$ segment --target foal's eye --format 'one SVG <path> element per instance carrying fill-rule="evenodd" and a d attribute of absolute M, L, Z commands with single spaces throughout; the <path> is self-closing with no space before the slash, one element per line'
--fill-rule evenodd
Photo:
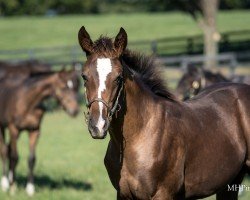
<path fill-rule="evenodd" d="M 88 80 L 86 75 L 84 74 L 81 75 L 83 80 L 86 82 Z"/>

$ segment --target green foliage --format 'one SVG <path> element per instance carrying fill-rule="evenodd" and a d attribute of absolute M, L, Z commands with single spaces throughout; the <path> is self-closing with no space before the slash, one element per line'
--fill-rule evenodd
<path fill-rule="evenodd" d="M 223 9 L 236 9 L 245 8 L 243 7 L 247 8 L 248 6 L 248 9 L 250 5 L 250 1 L 248 0 L 221 0 L 221 5 L 219 6 Z"/>
<path fill-rule="evenodd" d="M 0 0 L 0 15 L 7 15 L 11 13 L 16 13 L 17 11 L 20 7 L 19 2 L 16 0 L 7 0 L 9 1 L 4 0 Z"/>
<path fill-rule="evenodd" d="M 117 13 L 126 12 L 145 11 L 154 12 L 161 11 L 174 10 L 179 9 L 177 3 L 182 1 L 187 3 L 192 0 L 135 0 L 0 0 L 0 15 L 6 16 L 11 15 L 42 15 L 51 13 L 58 14 L 95 13 Z M 221 0 L 220 8 L 225 9 L 229 9 L 250 8 L 250 0 Z"/>
<path fill-rule="evenodd" d="M 45 14 L 50 10 L 54 10 L 55 13 L 63 14 L 74 13 L 98 13 L 98 1 L 96 0 L 7 0 L 9 1 L 4 0 L 0 0 L 0 15 L 36 15 Z"/>
<path fill-rule="evenodd" d="M 98 13 L 98 1 L 96 0 L 58 0 L 53 0 L 54 2 L 51 7 L 51 9 L 53 9 L 57 11 L 59 13 L 65 14 L 72 13 Z"/>

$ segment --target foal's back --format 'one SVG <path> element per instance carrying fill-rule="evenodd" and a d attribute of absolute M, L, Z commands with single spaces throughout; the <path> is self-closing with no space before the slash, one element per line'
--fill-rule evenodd
<path fill-rule="evenodd" d="M 7 79 L 16 78 L 15 83 L 19 84 L 27 78 L 32 76 L 33 75 L 41 73 L 48 73 L 52 71 L 50 65 L 36 61 L 30 60 L 32 61 L 25 61 L 17 63 L 0 62 L 0 81 L 4 80 L 7 81 L 9 80 Z"/>

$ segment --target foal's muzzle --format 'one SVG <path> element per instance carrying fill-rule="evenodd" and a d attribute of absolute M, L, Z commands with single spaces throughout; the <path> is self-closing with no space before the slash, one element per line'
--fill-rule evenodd
<path fill-rule="evenodd" d="M 85 114 L 85 119 L 88 125 L 88 128 L 92 138 L 97 139 L 103 139 L 106 137 L 109 126 L 113 116 L 115 112 L 119 111 L 121 107 L 118 102 L 119 100 L 119 98 L 123 89 L 123 85 L 121 82 L 121 85 L 117 93 L 117 95 L 112 107 L 109 106 L 109 103 L 108 103 L 104 100 L 101 98 L 96 98 L 89 102 L 87 100 L 87 112 L 83 114 Z M 94 102 L 99 103 L 101 103 L 106 107 L 107 111 L 107 116 L 103 119 L 101 123 L 97 123 L 97 122 L 90 113 L 90 108 L 91 106 Z"/>
<path fill-rule="evenodd" d="M 103 139 L 106 137 L 108 129 L 110 124 L 110 120 L 111 120 L 107 115 L 105 118 L 104 120 L 101 116 L 101 121 L 99 121 L 100 115 L 98 118 L 97 116 L 95 117 L 90 113 L 88 113 L 88 129 L 92 137 L 92 138 L 97 139 Z M 97 103 L 101 103 L 106 107 L 108 114 L 110 109 L 108 103 L 106 103 L 103 99 L 99 98 L 96 98 L 89 102 L 87 106 L 88 107 L 90 108 L 92 104 L 96 102 Z M 87 111 L 90 112 L 90 111 L 91 110 Z"/>
<path fill-rule="evenodd" d="M 89 120 L 88 125 L 88 129 L 93 139 L 104 139 L 106 137 L 109 126 L 110 123 L 108 119 L 105 120 L 104 126 L 100 129 L 98 128 L 94 119 L 90 117 Z"/>

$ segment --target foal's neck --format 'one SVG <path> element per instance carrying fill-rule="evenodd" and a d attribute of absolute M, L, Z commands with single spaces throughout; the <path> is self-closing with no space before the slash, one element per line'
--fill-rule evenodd
<path fill-rule="evenodd" d="M 131 81 L 128 77 L 124 83 L 124 91 L 120 98 L 119 102 L 121 106 L 121 108 L 117 114 L 113 118 L 111 124 L 110 131 L 111 138 L 117 146 L 121 146 L 124 141 L 128 142 L 138 135 L 148 122 L 153 110 L 157 103 L 157 99 L 155 96 L 138 78 L 134 77 Z"/>
<path fill-rule="evenodd" d="M 34 109 L 37 105 L 38 105 L 47 97 L 51 95 L 52 95 L 53 89 L 52 90 L 52 85 L 54 82 L 54 76 L 56 75 L 49 75 L 46 77 L 42 78 L 39 80 L 35 81 L 31 88 L 27 90 L 27 98 L 28 98 L 26 102 L 29 108 L 28 110 Z"/>

